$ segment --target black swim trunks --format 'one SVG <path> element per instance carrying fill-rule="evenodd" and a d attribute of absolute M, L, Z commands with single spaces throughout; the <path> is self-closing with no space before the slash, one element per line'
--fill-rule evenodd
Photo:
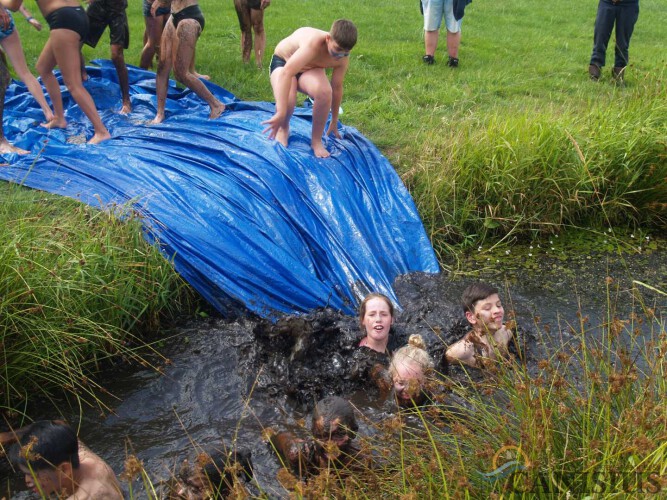
<path fill-rule="evenodd" d="M 199 23 L 201 27 L 201 31 L 203 32 L 205 24 L 205 20 L 202 12 L 199 5 L 192 5 L 185 8 L 180 11 L 172 13 L 172 21 L 175 28 L 177 28 L 180 22 L 185 19 L 194 19 Z"/>
<path fill-rule="evenodd" d="M 107 26 L 109 27 L 110 33 L 110 44 L 122 46 L 124 49 L 128 49 L 130 38 L 128 21 L 126 13 L 127 4 L 127 0 L 96 0 L 94 3 L 90 4 L 87 10 L 87 14 L 89 22 L 89 31 L 87 36 L 84 41 L 88 46 L 95 47 Z"/>
<path fill-rule="evenodd" d="M 85 11 L 82 7 L 62 7 L 53 11 L 47 16 L 45 18 L 51 30 L 60 29 L 65 29 L 73 31 L 79 34 L 81 40 L 85 40 L 89 27 L 88 18 Z"/>
<path fill-rule="evenodd" d="M 151 9 L 153 1 L 151 0 L 144 0 L 143 5 L 143 13 L 144 17 L 151 17 Z M 158 7 L 156 11 L 156 17 L 170 14 L 170 7 Z"/>
<path fill-rule="evenodd" d="M 270 74 L 272 74 L 274 70 L 278 68 L 283 67 L 286 65 L 287 61 L 281 57 L 276 55 L 277 54 L 273 54 L 270 64 Z M 303 73 L 301 72 L 295 75 L 297 79 L 298 80 Z"/>

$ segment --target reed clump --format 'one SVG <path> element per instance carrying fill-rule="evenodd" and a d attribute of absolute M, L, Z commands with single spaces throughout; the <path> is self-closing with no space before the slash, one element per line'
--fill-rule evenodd
<path fill-rule="evenodd" d="M 93 401 L 102 389 L 95 384 L 93 376 L 109 357 L 138 359 L 136 335 L 150 333 L 158 327 L 162 319 L 188 309 L 193 294 L 156 247 L 149 244 L 143 238 L 140 220 L 129 210 L 100 211 L 73 201 L 11 185 L 3 185 L 0 213 L 0 341 L 3 355 L 0 364 L 0 405 L 7 409 L 16 409 L 37 394 L 46 395 L 60 388 Z"/>

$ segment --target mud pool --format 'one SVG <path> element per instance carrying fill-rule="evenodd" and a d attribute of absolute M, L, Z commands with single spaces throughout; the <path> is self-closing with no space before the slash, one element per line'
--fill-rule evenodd
<path fill-rule="evenodd" d="M 170 361 L 162 361 L 163 375 L 151 369 L 125 369 L 109 375 L 107 387 L 115 397 L 106 400 L 113 413 L 88 408 L 61 415 L 75 424 L 80 422 L 80 437 L 120 474 L 127 454 L 137 455 L 153 480 L 169 477 L 184 458 L 193 458 L 199 449 L 225 441 L 251 450 L 256 484 L 270 498 L 284 498 L 287 494 L 275 478 L 280 463 L 261 436 L 266 428 L 299 430 L 299 421 L 308 416 L 314 400 L 331 393 L 349 397 L 360 412 L 360 434 L 372 434 L 372 423 L 395 411 L 392 399 L 382 400 L 368 382 L 357 376 L 365 360 L 356 355 L 355 345 L 362 336 L 356 319 L 328 310 L 296 318 L 283 318 L 275 323 L 250 319 L 224 320 L 217 318 L 193 320 L 171 333 L 162 354 Z M 422 333 L 435 360 L 441 359 L 444 346 L 461 337 L 463 316 L 457 301 L 466 285 L 476 279 L 487 280 L 500 288 L 506 311 L 512 311 L 526 349 L 528 365 L 535 364 L 550 347 L 573 337 L 569 327 L 579 325 L 578 312 L 589 317 L 592 334 L 610 310 L 619 317 L 627 316 L 641 299 L 647 307 L 654 308 L 658 323 L 667 319 L 667 298 L 640 283 L 667 290 L 667 252 L 662 250 L 619 258 L 608 254 L 584 255 L 568 260 L 544 257 L 534 266 L 509 269 L 498 259 L 485 258 L 486 267 L 472 260 L 462 267 L 484 268 L 473 276 L 437 275 L 409 275 L 397 280 L 396 289 L 401 302 L 389 349 L 403 345 L 411 333 Z M 13 498 L 30 498 L 18 476 L 11 483 Z M 136 497 L 146 497 L 139 483 L 134 483 Z M 260 489 L 250 484 L 249 491 L 256 494 Z M 44 414 L 45 419 L 60 415 Z"/>

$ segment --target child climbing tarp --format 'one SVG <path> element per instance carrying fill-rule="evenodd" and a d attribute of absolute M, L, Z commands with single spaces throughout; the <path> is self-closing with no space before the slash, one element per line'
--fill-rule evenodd
<path fill-rule="evenodd" d="M 395 299 L 391 285 L 397 276 L 413 271 L 438 272 L 438 264 L 413 202 L 391 165 L 368 140 L 352 127 L 341 127 L 342 140 L 329 139 L 330 159 L 316 159 L 310 148 L 310 110 L 298 109 L 292 120 L 292 135 L 288 149 L 263 135 L 261 122 L 274 114 L 274 104 L 237 101 L 230 92 L 207 82 L 207 86 L 229 109 L 217 120 L 208 120 L 208 107 L 189 91 L 181 91 L 170 82 L 166 120 L 161 125 L 146 125 L 155 114 L 155 73 L 129 67 L 133 112 L 126 117 L 115 112 L 120 106 L 120 95 L 112 63 L 98 60 L 99 67 L 88 67 L 89 80 L 86 84 L 113 138 L 97 146 L 84 144 L 92 134 L 90 125 L 63 87 L 68 129 L 50 131 L 38 126 L 42 112 L 22 84 L 13 83 L 7 92 L 4 122 L 6 137 L 15 145 L 32 152 L 27 156 L 4 155 L 0 169 L 2 179 L 76 199 L 101 208 L 129 203 L 143 217 L 147 238 L 157 241 L 166 256 L 174 259 L 176 270 L 224 315 L 245 308 L 265 317 L 277 312 L 300 313 L 327 306 L 352 313 L 360 297 L 370 290 L 384 292 Z"/>

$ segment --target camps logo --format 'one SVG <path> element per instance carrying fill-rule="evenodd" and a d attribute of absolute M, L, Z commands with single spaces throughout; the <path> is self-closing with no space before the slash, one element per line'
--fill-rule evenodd
<path fill-rule="evenodd" d="M 531 465 L 527 455 L 519 447 L 511 445 L 507 445 L 500 448 L 494 455 L 492 463 L 492 469 L 489 473 L 479 472 L 482 478 L 490 482 L 494 482 L 502 479 L 514 473 L 522 471 Z"/>

